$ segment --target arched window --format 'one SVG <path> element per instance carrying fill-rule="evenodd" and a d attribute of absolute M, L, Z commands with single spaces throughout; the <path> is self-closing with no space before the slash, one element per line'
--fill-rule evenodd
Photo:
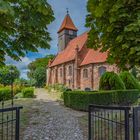
<path fill-rule="evenodd" d="M 69 66 L 68 70 L 69 68 L 68 72 L 69 70 L 69 76 L 73 75 L 72 74 L 72 66 Z"/>
<path fill-rule="evenodd" d="M 62 77 L 62 68 L 60 68 L 60 77 Z"/>
<path fill-rule="evenodd" d="M 83 72 L 83 78 L 88 78 L 88 69 L 84 69 Z"/>
<path fill-rule="evenodd" d="M 106 67 L 102 66 L 100 67 L 99 68 L 99 76 L 102 76 L 106 71 Z"/>

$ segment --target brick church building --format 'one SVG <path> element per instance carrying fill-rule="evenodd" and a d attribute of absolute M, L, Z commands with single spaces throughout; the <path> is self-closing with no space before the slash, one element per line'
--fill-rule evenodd
<path fill-rule="evenodd" d="M 74 24 L 69 14 L 67 13 L 61 26 L 57 33 L 58 33 L 58 53 L 54 59 L 50 61 L 47 71 L 47 84 L 50 85 L 57 84 L 55 83 L 63 84 L 72 89 L 80 89 L 84 90 L 85 88 L 89 88 L 93 90 L 97 90 L 99 86 L 99 81 L 102 74 L 106 71 L 111 71 L 118 72 L 118 68 L 114 65 L 110 65 L 106 63 L 107 55 L 107 51 L 106 53 L 102 53 L 97 50 L 96 51 L 92 49 L 87 48 L 87 39 L 88 35 L 87 32 L 84 33 L 78 36 L 77 35 L 78 30 Z"/>

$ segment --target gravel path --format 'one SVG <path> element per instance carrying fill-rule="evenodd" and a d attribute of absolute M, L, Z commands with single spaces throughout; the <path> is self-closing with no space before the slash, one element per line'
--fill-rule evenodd
<path fill-rule="evenodd" d="M 36 98 L 32 107 L 32 108 L 37 110 L 36 112 L 32 114 L 29 125 L 25 131 L 24 134 L 23 140 L 85 140 L 84 135 L 83 137 L 83 132 L 80 128 L 78 120 L 78 118 L 83 116 L 86 113 L 71 110 L 61 105 L 53 98 L 48 94 L 47 95 L 46 90 L 42 89 L 37 89 L 36 92 L 37 98 Z"/>

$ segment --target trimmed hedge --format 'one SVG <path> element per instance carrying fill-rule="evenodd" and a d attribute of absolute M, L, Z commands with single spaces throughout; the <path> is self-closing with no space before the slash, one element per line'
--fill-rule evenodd
<path fill-rule="evenodd" d="M 5 100 L 7 100 L 11 99 L 11 92 L 10 88 L 0 88 L 0 101 Z"/>
<path fill-rule="evenodd" d="M 125 86 L 122 80 L 116 73 L 112 72 L 105 72 L 100 79 L 99 88 L 101 90 L 114 90 L 125 89 Z"/>
<path fill-rule="evenodd" d="M 22 90 L 23 98 L 33 98 L 34 96 L 34 88 L 30 87 L 31 88 L 27 87 L 29 88 L 25 88 Z"/>
<path fill-rule="evenodd" d="M 93 92 L 75 91 L 71 91 L 65 92 L 63 93 L 64 99 L 64 104 L 68 107 L 78 110 L 80 110 L 87 111 L 90 104 L 103 105 L 129 105 L 135 103 L 138 99 L 140 94 L 139 90 L 114 90 L 110 91 L 103 91 Z"/>

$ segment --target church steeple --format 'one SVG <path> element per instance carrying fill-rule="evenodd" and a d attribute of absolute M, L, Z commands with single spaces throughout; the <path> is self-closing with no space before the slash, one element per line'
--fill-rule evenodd
<path fill-rule="evenodd" d="M 77 32 L 78 30 L 74 24 L 69 14 L 69 12 L 67 8 L 67 13 L 58 31 L 58 42 L 59 52 L 63 51 L 66 47 L 70 40 L 75 39 L 73 38 L 77 37 Z"/>

